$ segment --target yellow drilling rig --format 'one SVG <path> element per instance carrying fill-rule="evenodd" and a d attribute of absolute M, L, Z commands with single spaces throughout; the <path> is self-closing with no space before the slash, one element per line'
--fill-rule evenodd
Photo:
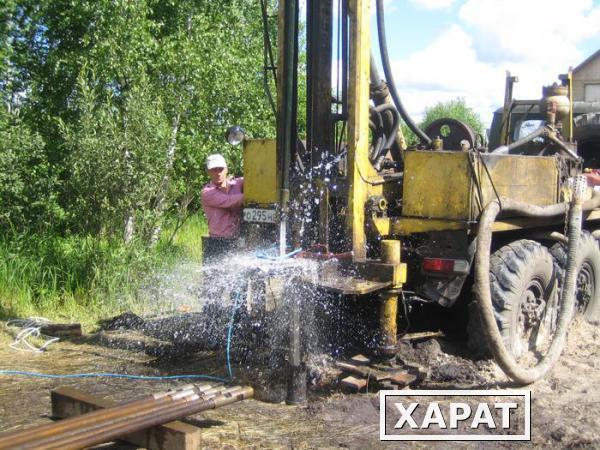
<path fill-rule="evenodd" d="M 407 115 L 393 81 L 387 52 L 383 0 L 375 1 L 379 48 L 371 48 L 371 0 L 306 0 L 306 18 L 300 18 L 299 0 L 279 0 L 277 60 L 275 60 L 277 140 L 243 139 L 238 128 L 233 128 L 229 142 L 243 141 L 245 189 L 243 234 L 247 245 L 257 245 L 278 235 L 281 254 L 292 248 L 303 248 L 301 256 L 326 261 L 315 287 L 348 298 L 363 300 L 376 318 L 373 331 L 377 344 L 372 352 L 386 358 L 398 353 L 398 322 L 404 323 L 412 303 L 435 303 L 449 312 L 456 308 L 460 297 L 474 298 L 469 313 L 470 346 L 487 350 L 506 374 L 518 384 L 528 384 L 542 377 L 557 360 L 563 348 L 570 319 L 576 311 L 593 320 L 600 310 L 600 251 L 596 240 L 600 201 L 582 175 L 582 162 L 571 136 L 571 92 L 569 76 L 560 84 L 546 88 L 538 106 L 543 118 L 541 126 L 522 138 L 490 150 L 466 124 L 453 119 L 441 119 L 422 131 Z M 298 118 L 298 87 L 299 25 L 302 20 L 306 27 L 306 118 Z M 399 125 L 403 120 L 420 140 L 416 146 L 407 147 Z M 291 373 L 301 373 L 302 358 L 295 342 L 290 353 Z M 300 119 L 306 123 L 306 141 L 297 136 Z M 533 351 L 539 358 L 527 364 L 524 356 Z M 386 80 L 376 70 L 379 58 Z M 301 391 L 302 377 L 291 383 Z M 527 150 L 535 141 L 536 153 Z"/>

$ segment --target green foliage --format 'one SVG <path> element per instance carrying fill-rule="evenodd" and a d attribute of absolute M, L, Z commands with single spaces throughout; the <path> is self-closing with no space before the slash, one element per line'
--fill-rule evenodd
<path fill-rule="evenodd" d="M 263 34 L 259 1 L 251 0 L 184 2 L 149 0 L 103 0 L 79 2 L 68 0 L 6 0 L 0 4 L 0 303 L 4 315 L 55 311 L 112 312 L 110 303 L 133 295 L 142 275 L 182 254 L 198 261 L 200 235 L 207 230 L 202 219 L 186 220 L 199 206 L 198 195 L 206 179 L 204 160 L 209 153 L 222 152 L 230 160 L 232 173 L 241 173 L 241 148 L 226 145 L 224 132 L 232 123 L 242 125 L 250 136 L 275 137 L 275 121 L 263 88 Z M 132 240 L 124 246 L 125 224 L 132 224 Z"/>
<path fill-rule="evenodd" d="M 136 253 L 133 246 L 126 247 L 116 242 L 103 241 L 90 236 L 65 238 L 29 235 L 0 240 L 0 294 L 2 298 L 0 305 L 0 316 L 8 317 L 34 315 L 38 314 L 63 317 L 67 315 L 81 317 L 85 315 L 84 310 L 91 316 L 98 314 L 101 310 L 118 305 L 114 296 L 117 291 L 121 296 L 131 291 L 132 286 L 130 281 L 146 260 L 130 257 Z"/>
<path fill-rule="evenodd" d="M 122 225 L 127 212 L 132 209 L 147 220 L 152 214 L 152 199 L 160 183 L 164 166 L 169 138 L 169 119 L 165 116 L 160 98 L 154 98 L 148 88 L 139 81 L 122 101 L 121 108 L 115 105 L 116 99 L 110 94 L 101 100 L 91 86 L 95 84 L 95 77 L 84 68 L 79 78 L 76 108 L 79 118 L 78 122 L 69 124 L 61 121 L 61 129 L 68 157 L 66 161 L 69 174 L 67 187 L 70 217 L 75 231 L 97 235 L 118 236 L 122 231 Z M 139 234 L 144 235 L 149 233 L 142 227 Z"/>
<path fill-rule="evenodd" d="M 441 118 L 453 118 L 464 122 L 472 128 L 475 133 L 482 134 L 484 131 L 484 127 L 478 114 L 471 108 L 467 105 L 464 98 L 458 98 L 445 102 L 439 102 L 434 106 L 426 108 L 425 112 L 425 116 L 421 124 L 421 128 L 425 128 L 434 121 Z"/>
<path fill-rule="evenodd" d="M 233 173 L 241 170 L 241 151 L 225 144 L 224 133 L 228 126 L 235 123 L 242 125 L 250 135 L 274 136 L 274 119 L 263 90 L 263 36 L 259 3 L 251 0 L 233 0 L 226 2 L 162 2 L 155 0 L 101 0 L 94 2 L 73 2 L 66 0 L 11 0 L 0 11 L 9 26 L 0 27 L 0 41 L 10 43 L 0 55 L 5 60 L 1 89 L 3 98 L 20 103 L 23 119 L 44 144 L 38 146 L 59 182 L 54 184 L 52 193 L 66 212 L 57 226 L 58 231 L 122 236 L 125 220 L 134 217 L 136 237 L 147 240 L 153 229 L 197 193 L 205 182 L 204 159 L 208 153 L 223 152 L 230 159 Z"/>
<path fill-rule="evenodd" d="M 423 130 L 434 121 L 443 118 L 452 118 L 464 122 L 472 128 L 475 133 L 483 135 L 485 128 L 478 114 L 470 107 L 466 103 L 464 98 L 460 97 L 455 99 L 444 102 L 439 102 L 433 106 L 425 109 L 425 113 L 423 121 L 418 126 Z M 402 130 L 409 144 L 412 145 L 418 143 L 418 139 L 403 121 L 402 126 Z"/>
<path fill-rule="evenodd" d="M 50 166 L 45 155 L 43 142 L 38 134 L 31 131 L 17 113 L 10 113 L 1 109 L 0 119 L 0 229 L 9 230 L 36 230 L 41 231 L 53 228 L 53 222 L 62 216 L 62 212 L 57 204 L 55 194 L 56 181 L 52 176 Z"/>
<path fill-rule="evenodd" d="M 141 290 L 150 273 L 169 267 L 177 260 L 185 259 L 197 262 L 201 260 L 200 237 L 206 230 L 206 221 L 201 217 L 195 214 L 179 231 L 173 241 L 167 238 L 174 230 L 167 228 L 164 239 L 153 249 L 149 249 L 138 242 L 126 246 L 119 240 L 103 239 L 91 236 L 43 237 L 32 235 L 12 236 L 0 239 L 0 318 L 21 317 L 40 315 L 55 319 L 77 320 L 90 324 L 98 318 L 117 314 L 129 309 L 142 312 L 154 306 L 147 304 Z"/>

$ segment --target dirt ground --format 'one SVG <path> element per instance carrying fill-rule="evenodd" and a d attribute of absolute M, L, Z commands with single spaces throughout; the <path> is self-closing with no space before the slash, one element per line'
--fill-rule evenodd
<path fill-rule="evenodd" d="M 380 442 L 379 437 L 379 399 L 376 393 L 347 393 L 335 383 L 335 374 L 322 359 L 321 378 L 313 378 L 309 401 L 305 407 L 292 407 L 276 401 L 282 392 L 272 385 L 268 388 L 257 386 L 257 398 L 191 417 L 187 420 L 203 429 L 203 448 L 292 448 L 296 449 L 323 448 L 448 448 L 450 443 L 421 443 Z M 563 355 L 559 364 L 546 379 L 529 387 L 532 391 L 532 440 L 528 445 L 534 447 L 571 448 L 600 448 L 600 328 L 586 323 L 577 323 L 570 332 L 567 351 Z M 151 375 L 164 375 L 178 373 L 207 373 L 219 376 L 225 373 L 223 355 L 217 352 L 205 352 L 165 358 L 165 348 L 156 350 L 156 342 L 145 342 L 144 337 L 129 333 L 127 349 L 113 348 L 123 336 L 115 332 L 52 344 L 44 354 L 18 353 L 8 346 L 14 334 L 3 325 L 0 331 L 0 369 L 36 371 L 50 373 L 110 372 Z M 0 432 L 48 422 L 50 412 L 50 391 L 59 386 L 69 385 L 114 400 L 124 400 L 188 383 L 105 379 L 54 380 L 0 375 Z M 490 389 L 511 386 L 491 362 L 470 360 L 462 355 L 459 344 L 441 338 L 404 344 L 403 359 L 427 367 L 430 376 L 417 387 L 441 389 L 459 388 Z M 510 448 L 523 443 L 483 443 L 453 442 L 452 448 Z M 259 370 L 247 362 L 234 367 L 237 381 L 245 382 L 247 374 Z M 133 448 L 117 444 L 110 448 Z"/>

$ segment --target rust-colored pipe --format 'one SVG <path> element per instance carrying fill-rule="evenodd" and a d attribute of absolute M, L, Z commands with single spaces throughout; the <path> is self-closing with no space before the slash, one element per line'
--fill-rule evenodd
<path fill-rule="evenodd" d="M 46 444 L 42 442 L 39 446 L 25 447 L 29 449 L 62 450 L 74 450 L 84 448 L 113 440 L 132 433 L 203 411 L 213 409 L 253 397 L 254 392 L 251 387 L 236 387 L 230 391 L 226 391 L 212 398 L 203 399 L 196 395 L 183 404 L 173 405 L 160 411 L 145 414 L 133 420 L 113 424 L 109 424 L 101 429 L 90 432 L 85 432 Z"/>
<path fill-rule="evenodd" d="M 51 448 L 58 448 L 64 441 L 77 438 L 84 435 L 93 435 L 101 431 L 108 426 L 126 426 L 133 421 L 138 420 L 143 417 L 157 416 L 168 410 L 182 406 L 187 404 L 192 397 L 202 401 L 209 400 L 217 395 L 216 393 L 208 396 L 199 397 L 199 395 L 189 391 L 184 391 L 183 395 L 169 403 L 158 404 L 153 407 L 146 407 L 142 410 L 132 411 L 125 415 L 115 415 L 96 422 L 90 423 L 86 426 L 80 428 L 70 429 L 55 432 L 48 436 L 28 435 L 29 439 L 16 446 L 10 442 L 6 448 L 30 449 Z M 235 388 L 228 389 L 228 392 L 234 393 L 241 388 Z M 220 390 L 225 389 L 221 386 Z"/>
<path fill-rule="evenodd" d="M 18 445 L 41 439 L 79 431 L 86 428 L 95 426 L 109 420 L 115 420 L 123 416 L 127 417 L 136 412 L 157 409 L 164 405 L 168 405 L 182 396 L 189 395 L 197 392 L 203 395 L 216 393 L 225 388 L 219 386 L 215 387 L 208 385 L 196 387 L 189 385 L 175 390 L 151 395 L 135 400 L 123 403 L 113 407 L 102 409 L 71 418 L 65 419 L 55 423 L 44 424 L 24 430 L 13 431 L 0 436 L 0 449 L 14 448 Z"/>
<path fill-rule="evenodd" d="M 110 425 L 119 424 L 125 425 L 132 421 L 141 417 L 157 415 L 165 410 L 178 407 L 186 404 L 193 397 L 203 400 L 207 400 L 213 398 L 226 387 L 219 386 L 208 390 L 209 394 L 207 395 L 203 392 L 199 395 L 192 390 L 186 390 L 178 392 L 174 395 L 171 401 L 152 405 L 145 405 L 140 409 L 120 414 L 114 414 L 101 420 L 90 422 L 84 426 L 54 431 L 46 436 L 30 435 L 30 439 L 17 448 L 23 449 L 38 448 L 47 448 L 54 447 L 56 443 L 85 434 L 93 434 L 100 431 L 105 427 Z M 13 444 L 6 448 L 15 448 Z M 231 390 L 236 391 L 233 387 Z"/>
<path fill-rule="evenodd" d="M 169 402 L 171 398 L 165 393 L 161 393 L 126 402 L 113 407 L 98 410 L 75 417 L 62 420 L 58 422 L 45 424 L 21 430 L 21 429 L 0 435 L 0 449 L 11 448 L 20 443 L 29 441 L 33 435 L 41 437 L 53 435 L 59 432 L 86 426 L 87 424 L 113 417 L 120 413 L 125 413 L 142 409 L 146 406 L 155 405 L 165 402 Z"/>
<path fill-rule="evenodd" d="M 164 408 L 183 404 L 189 396 L 198 394 L 190 393 L 188 397 L 181 398 L 153 404 L 144 404 L 138 407 L 128 408 L 123 411 L 117 411 L 101 419 L 93 420 L 86 420 L 85 423 L 77 424 L 67 427 L 59 427 L 60 423 L 56 423 L 57 427 L 45 430 L 41 434 L 33 433 L 24 434 L 0 446 L 0 449 L 15 449 L 46 448 L 46 444 L 52 444 L 53 442 L 61 440 L 69 436 L 74 436 L 85 431 L 93 431 L 99 429 L 109 423 L 117 423 L 128 420 L 129 418 L 147 414 L 152 414 Z M 80 416 L 83 417 L 88 414 Z"/>

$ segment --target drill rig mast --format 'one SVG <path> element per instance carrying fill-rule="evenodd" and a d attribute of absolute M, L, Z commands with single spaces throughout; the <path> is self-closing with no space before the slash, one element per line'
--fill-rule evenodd
<path fill-rule="evenodd" d="M 278 233 L 281 255 L 288 247 L 304 249 L 304 255 L 331 260 L 317 284 L 320 289 L 371 302 L 379 325 L 373 331 L 377 344 L 372 350 L 385 359 L 397 354 L 399 301 L 429 303 L 449 310 L 461 304 L 475 288 L 477 309 L 468 319 L 482 329 L 485 340 L 475 339 L 476 346 L 487 347 L 505 372 L 518 383 L 528 383 L 543 376 L 559 356 L 575 299 L 587 288 L 587 300 L 578 307 L 591 317 L 600 313 L 600 251 L 597 242 L 584 233 L 581 238 L 589 250 L 578 250 L 582 210 L 585 215 L 582 228 L 591 232 L 598 226 L 600 199 L 585 187 L 575 143 L 559 130 L 569 129 L 570 114 L 556 114 L 557 105 L 566 112 L 570 103 L 570 93 L 543 98 L 553 132 L 535 136 L 546 140 L 540 154 L 525 154 L 516 147 L 493 152 L 483 147 L 469 127 L 455 119 L 442 119 L 423 132 L 407 116 L 393 84 L 385 42 L 383 0 L 376 0 L 381 58 L 389 86 L 381 80 L 375 66 L 370 34 L 371 0 L 307 0 L 306 22 L 306 144 L 302 143 L 298 131 L 299 0 L 278 1 L 277 141 L 246 141 L 244 146 L 246 234 L 249 242 Z M 558 316 L 551 326 L 555 336 L 540 363 L 527 368 L 518 361 L 531 333 L 541 334 L 549 315 Z M 505 285 L 490 285 L 489 278 L 497 278 L 513 267 L 539 267 L 554 257 L 556 262 L 542 270 L 562 272 L 559 292 L 536 282 L 557 274 L 510 272 Z M 399 127 L 401 117 L 413 130 L 421 142 L 407 149 Z M 574 280 L 585 265 L 577 254 L 586 255 L 589 268 L 586 287 L 575 286 Z M 567 242 L 570 256 L 561 260 L 555 247 Z M 299 352 L 292 352 L 291 365 L 301 366 Z M 568 210 L 569 236 L 562 235 Z M 332 59 L 340 67 L 332 72 Z M 334 30 L 334 16 L 339 22 Z"/>

